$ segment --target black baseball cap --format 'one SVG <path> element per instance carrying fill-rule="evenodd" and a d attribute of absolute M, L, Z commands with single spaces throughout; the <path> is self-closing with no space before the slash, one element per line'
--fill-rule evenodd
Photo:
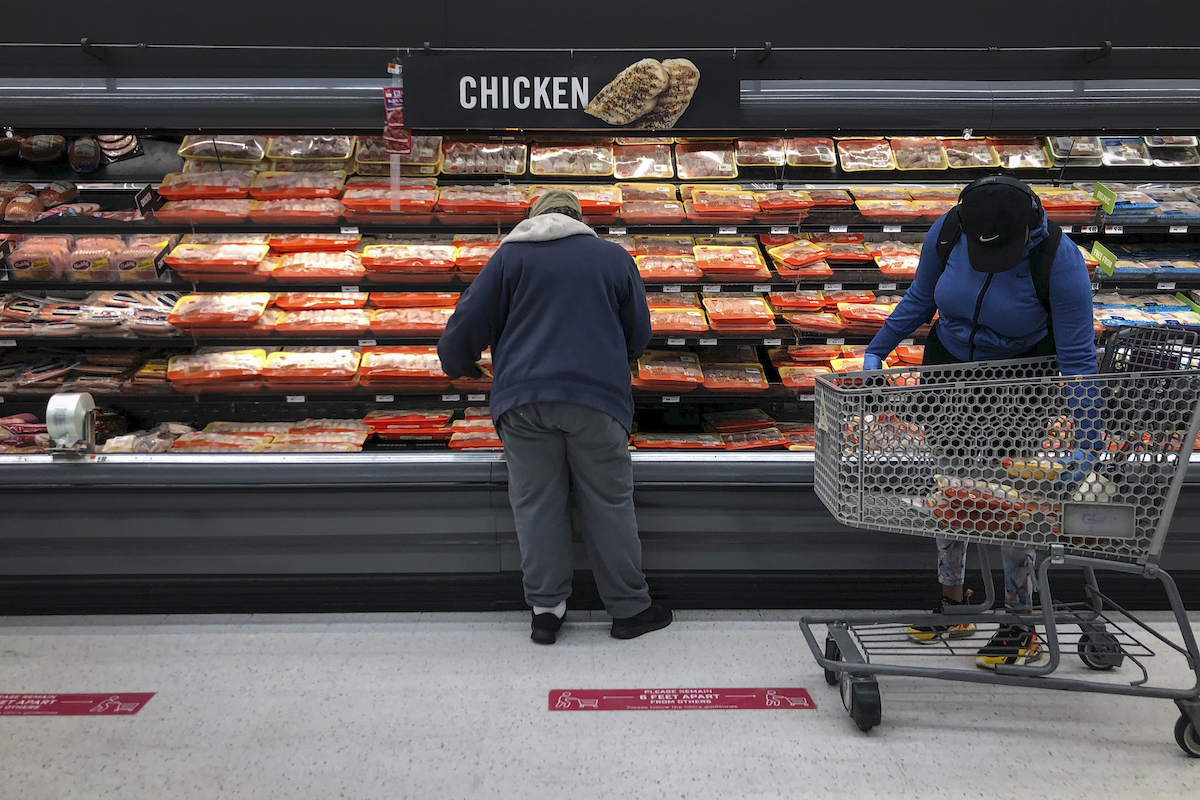
<path fill-rule="evenodd" d="M 1037 198 L 1031 189 L 1016 179 L 1005 176 L 988 176 L 966 187 L 960 195 L 958 210 L 961 227 L 967 242 L 969 262 L 976 271 L 994 273 L 1006 272 L 1016 267 L 1024 258 L 1024 252 L 1030 230 L 1041 225 L 1042 210 Z"/>

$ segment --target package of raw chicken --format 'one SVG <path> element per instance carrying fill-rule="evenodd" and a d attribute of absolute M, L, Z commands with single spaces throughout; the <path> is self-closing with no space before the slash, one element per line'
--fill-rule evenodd
<path fill-rule="evenodd" d="M 907 279 L 915 278 L 920 259 L 919 255 L 904 254 L 888 255 L 880 254 L 874 258 L 881 272 L 886 276 Z"/>
<path fill-rule="evenodd" d="M 844 355 L 841 349 L 838 345 L 816 344 L 807 344 L 803 345 L 792 345 L 785 347 L 777 347 L 768 349 L 768 356 L 773 366 L 779 367 L 786 366 L 820 366 L 827 365 L 830 360 Z"/>
<path fill-rule="evenodd" d="M 773 323 L 775 314 L 762 297 L 754 294 L 720 294 L 704 296 L 703 303 L 710 320 L 714 326 L 727 323 L 732 324 Z"/>
<path fill-rule="evenodd" d="M 499 450 L 504 448 L 498 434 L 494 431 L 464 431 L 454 433 L 449 440 L 448 445 L 450 449 L 459 450 L 470 450 L 474 449 L 491 450 Z"/>
<path fill-rule="evenodd" d="M 357 281 L 365 276 L 365 271 L 358 253 L 347 251 L 335 252 L 293 252 L 283 256 L 275 273 L 276 279 L 290 281 Z"/>
<path fill-rule="evenodd" d="M 774 419 L 761 409 L 755 408 L 730 411 L 705 413 L 703 417 L 706 428 L 720 434 L 758 430 L 772 427 L 775 423 Z"/>
<path fill-rule="evenodd" d="M 774 190 L 755 192 L 754 195 L 761 212 L 779 213 L 805 211 L 816 205 L 808 192 L 799 190 Z"/>
<path fill-rule="evenodd" d="M 876 295 L 871 290 L 831 290 L 823 293 L 826 310 L 836 311 L 841 303 L 850 303 L 867 304 L 876 302 Z"/>
<path fill-rule="evenodd" d="M 894 352 L 897 359 L 904 364 L 915 365 L 922 365 L 924 356 L 924 345 L 900 345 L 895 348 Z"/>
<path fill-rule="evenodd" d="M 646 292 L 647 304 L 650 310 L 703 309 L 699 296 L 692 292 Z"/>
<path fill-rule="evenodd" d="M 401 162 L 407 164 L 438 164 L 442 157 L 441 152 L 443 137 L 434 135 L 413 135 L 410 154 L 400 156 Z M 387 150 L 384 138 L 380 136 L 376 137 L 360 136 L 355 154 L 355 161 L 359 164 L 391 164 L 391 155 Z"/>
<path fill-rule="evenodd" d="M 437 272 L 449 272 L 454 270 L 456 248 L 452 245 L 416 244 L 381 244 L 366 247 L 363 252 L 362 259 L 363 266 L 372 272 L 405 271 L 426 273 Z"/>
<path fill-rule="evenodd" d="M 685 209 L 683 203 L 678 201 L 662 201 L 626 200 L 618 214 L 619 220 L 635 225 L 648 224 L 677 224 L 683 222 L 685 218 Z"/>
<path fill-rule="evenodd" d="M 786 150 L 786 162 L 788 166 L 803 167 L 835 167 L 837 163 L 834 140 L 824 138 L 795 138 L 787 141 Z"/>
<path fill-rule="evenodd" d="M 370 328 L 372 332 L 383 334 L 427 334 L 440 333 L 445 330 L 446 324 L 454 312 L 454 307 L 431 307 L 427 308 L 411 307 L 409 308 L 398 308 L 376 309 L 371 316 Z"/>
<path fill-rule="evenodd" d="M 444 186 L 439 190 L 437 204 L 440 210 L 449 214 L 508 213 L 524 213 L 531 203 L 527 190 L 511 186 Z"/>
<path fill-rule="evenodd" d="M 768 294 L 767 299 L 773 309 L 779 313 L 794 311 L 818 311 L 824 309 L 824 300 L 821 290 L 798 290 L 791 292 L 772 292 Z"/>
<path fill-rule="evenodd" d="M 699 142 L 676 145 L 675 152 L 679 177 L 684 180 L 707 179 L 732 179 L 737 177 L 736 155 L 733 143 L 709 142 Z"/>
<path fill-rule="evenodd" d="M 189 271 L 246 272 L 253 271 L 268 254 L 270 248 L 266 245 L 236 244 L 180 244 L 164 259 L 166 264 L 176 269 Z"/>
<path fill-rule="evenodd" d="M 290 423 L 262 423 L 218 421 L 207 424 L 202 432 L 208 434 L 221 434 L 245 436 L 255 436 L 269 440 L 287 433 L 290 429 Z"/>
<path fill-rule="evenodd" d="M 787 448 L 787 441 L 775 427 L 739 433 L 720 434 L 727 450 L 782 449 Z"/>
<path fill-rule="evenodd" d="M 289 433 L 294 434 L 308 434 L 354 432 L 370 432 L 370 428 L 360 419 L 345 419 L 325 418 L 323 419 L 308 419 L 290 424 Z"/>
<path fill-rule="evenodd" d="M 668 256 L 685 256 L 692 257 L 694 254 L 695 240 L 690 236 L 638 235 L 633 238 L 635 254 L 651 256 L 663 255 Z"/>
<path fill-rule="evenodd" d="M 160 209 L 153 212 L 153 218 L 161 222 L 174 223 L 207 222 L 234 222 L 247 219 L 251 209 L 251 201 L 247 199 L 215 199 L 211 200 L 182 200 L 166 202 Z"/>
<path fill-rule="evenodd" d="M 253 172 L 231 171 L 205 173 L 171 173 L 164 176 L 157 193 L 170 200 L 205 199 L 235 199 L 247 197 L 254 179 Z"/>
<path fill-rule="evenodd" d="M 651 330 L 656 334 L 684 334 L 706 332 L 709 327 L 703 311 L 699 309 L 651 309 L 650 314 Z"/>
<path fill-rule="evenodd" d="M 341 199 L 346 208 L 355 211 L 371 212 L 426 213 L 433 211 L 438 202 L 438 190 L 434 188 L 400 187 L 394 191 L 389 188 L 352 187 L 346 189 Z"/>
<path fill-rule="evenodd" d="M 920 213 L 920 219 L 931 222 L 935 221 L 957 205 L 957 200 L 938 199 L 940 200 L 914 200 L 912 204 L 915 209 Z"/>
<path fill-rule="evenodd" d="M 351 380 L 357 375 L 360 359 L 359 348 L 343 347 L 290 347 L 268 354 L 262 373 L 265 378 L 275 381 L 304 381 L 317 379 L 340 380 Z"/>
<path fill-rule="evenodd" d="M 256 293 L 229 293 L 191 294 L 181 297 L 175 305 L 168 318 L 170 324 L 185 330 L 198 326 L 235 326 L 242 327 L 253 325 L 262 315 L 273 298 L 269 292 Z"/>
<path fill-rule="evenodd" d="M 442 369 L 436 346 L 422 345 L 405 345 L 401 346 L 371 347 L 363 349 L 360 373 L 364 378 L 398 380 L 445 379 L 447 386 L 449 381 Z"/>
<path fill-rule="evenodd" d="M 824 260 L 828 255 L 828 250 L 819 245 L 807 240 L 799 240 L 794 242 L 769 249 L 768 253 L 772 259 L 786 264 L 792 267 L 802 267 L 815 262 Z"/>
<path fill-rule="evenodd" d="M 896 166 L 894 155 L 888 142 L 883 139 L 855 139 L 838 141 L 837 148 L 842 168 L 846 172 L 865 171 L 879 171 L 894 170 Z"/>
<path fill-rule="evenodd" d="M 284 310 L 323 310 L 343 308 L 364 308 L 370 296 L 366 292 L 292 292 L 279 294 L 276 298 L 275 305 Z"/>
<path fill-rule="evenodd" d="M 925 170 L 946 170 L 949 165 L 945 151 L 938 139 L 929 137 L 892 137 L 890 142 L 897 168 L 904 171 Z"/>
<path fill-rule="evenodd" d="M 807 189 L 807 194 L 814 203 L 814 207 L 818 209 L 827 209 L 853 206 L 855 201 L 848 191 L 837 189 Z"/>
<path fill-rule="evenodd" d="M 335 224 L 345 212 L 343 205 L 337 200 L 332 198 L 320 198 L 318 199 L 282 199 L 255 201 L 252 203 L 249 215 L 251 221 L 264 224 Z"/>
<path fill-rule="evenodd" d="M 772 265 L 780 279 L 803 280 L 812 280 L 833 278 L 834 272 L 827 262 L 823 259 L 805 265 L 801 267 L 794 267 L 782 261 L 772 260 Z"/>
<path fill-rule="evenodd" d="M 380 308 L 398 308 L 437 307 L 453 308 L 460 298 L 460 294 L 456 292 L 371 292 L 371 303 Z"/>
<path fill-rule="evenodd" d="M 941 140 L 942 146 L 946 153 L 949 167 L 955 169 L 984 168 L 997 168 L 1001 166 L 1001 162 L 996 150 L 989 144 L 987 139 L 974 139 L 950 138 Z"/>
<path fill-rule="evenodd" d="M 796 331 L 802 333 L 833 334 L 843 331 L 847 324 L 838 314 L 819 312 L 796 312 L 783 314 L 786 322 Z"/>
<path fill-rule="evenodd" d="M 445 139 L 442 146 L 443 154 L 442 173 L 449 175 L 469 174 L 478 175 L 483 174 L 516 176 L 526 173 L 527 146 L 523 143 L 509 142 L 479 142 L 461 141 Z"/>
<path fill-rule="evenodd" d="M 255 135 L 199 134 L 186 136 L 177 152 L 184 159 L 200 161 L 216 161 L 240 164 L 253 164 L 263 160 L 269 140 L 267 136 Z"/>
<path fill-rule="evenodd" d="M 370 313 L 363 309 L 333 309 L 331 310 L 311 310 L 289 311 L 277 322 L 275 328 L 278 333 L 286 335 L 335 333 L 354 334 L 367 331 L 370 323 Z"/>
<path fill-rule="evenodd" d="M 657 283 L 666 283 L 684 281 L 693 281 L 702 278 L 702 272 L 697 266 L 694 257 L 690 255 L 640 255 L 635 257 L 639 273 L 644 282 Z"/>
<path fill-rule="evenodd" d="M 724 444 L 719 437 L 711 434 L 681 433 L 639 433 L 634 435 L 632 443 L 635 448 L 649 450 L 724 450 Z"/>
<path fill-rule="evenodd" d="M 721 392 L 740 392 L 755 393 L 768 390 L 769 385 L 762 367 L 757 365 L 705 365 L 703 369 L 704 381 L 704 388 L 710 391 Z"/>
<path fill-rule="evenodd" d="M 861 215 L 870 220 L 880 222 L 910 222 L 922 217 L 922 212 L 914 206 L 913 201 L 897 200 L 858 200 L 856 204 Z"/>
<path fill-rule="evenodd" d="M 263 172 L 256 175 L 250 188 L 250 196 L 256 199 L 278 199 L 297 198 L 304 199 L 328 197 L 336 197 L 342 192 L 346 176 L 344 171 L 325 171 L 321 172 Z"/>
<path fill-rule="evenodd" d="M 179 382 L 195 383 L 202 382 L 219 382 L 245 380 L 259 377 L 265 364 L 266 352 L 262 349 L 227 350 L 223 349 L 202 348 L 191 354 L 172 357 L 168 363 L 167 377 L 172 383 Z"/>
<path fill-rule="evenodd" d="M 614 176 L 620 180 L 643 179 L 672 179 L 675 175 L 672 149 L 669 144 L 637 144 L 639 145 L 617 146 L 613 150 L 614 162 Z"/>
<path fill-rule="evenodd" d="M 627 203 L 631 201 L 675 201 L 679 200 L 678 190 L 674 184 L 628 183 L 619 183 L 615 185 L 621 190 L 623 202 Z"/>
<path fill-rule="evenodd" d="M 367 426 L 378 432 L 390 429 L 439 429 L 447 426 L 454 415 L 452 410 L 376 410 L 367 414 L 363 421 Z"/>
<path fill-rule="evenodd" d="M 565 145 L 561 146 L 538 144 L 533 144 L 529 150 L 530 174 L 544 176 L 589 176 L 600 177 L 613 175 L 615 165 L 612 145 Z"/>
<path fill-rule="evenodd" d="M 1034 138 L 1001 138 L 1003 139 L 988 139 L 989 144 L 993 147 L 1003 168 L 1010 169 L 1048 169 L 1051 165 L 1041 140 Z"/>
<path fill-rule="evenodd" d="M 787 441 L 789 451 L 810 451 L 815 449 L 816 437 L 815 427 L 809 423 L 777 423 L 776 428 Z"/>
<path fill-rule="evenodd" d="M 176 439 L 171 446 L 172 452 L 194 452 L 199 451 L 212 452 L 248 450 L 271 440 L 263 437 L 248 435 L 213 433 L 199 431 L 186 433 Z"/>
<path fill-rule="evenodd" d="M 779 167 L 785 164 L 787 151 L 785 139 L 740 139 L 735 144 L 735 161 L 738 166 L 758 166 Z"/>
<path fill-rule="evenodd" d="M 684 391 L 696 388 L 703 384 L 704 376 L 699 360 L 694 354 L 686 352 L 658 351 L 650 350 L 637 360 L 637 379 L 650 388 L 661 387 Z"/>
<path fill-rule="evenodd" d="M 832 372 L 831 368 L 822 366 L 780 366 L 778 370 L 783 384 L 786 388 L 796 390 L 815 390 L 815 384 L 816 376 L 820 374 L 828 374 Z"/>
<path fill-rule="evenodd" d="M 349 161 L 354 151 L 355 137 L 341 135 L 316 134 L 312 135 L 285 135 L 272 137 L 267 150 L 267 157 L 273 159 L 332 162 L 344 162 Z"/>
<path fill-rule="evenodd" d="M 697 244 L 693 249 L 693 254 L 699 267 L 706 273 L 710 270 L 751 272 L 762 271 L 766 265 L 758 246 L 738 246 L 704 245 Z"/>
<path fill-rule="evenodd" d="M 732 190 L 706 188 L 695 188 L 690 199 L 697 214 L 708 214 L 737 215 L 751 219 L 759 209 L 757 201 L 753 192 L 742 190 Z"/>

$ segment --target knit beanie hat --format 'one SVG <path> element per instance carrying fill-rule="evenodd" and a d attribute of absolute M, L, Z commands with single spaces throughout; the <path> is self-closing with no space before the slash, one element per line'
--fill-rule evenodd
<path fill-rule="evenodd" d="M 532 205 L 528 214 L 530 218 L 549 213 L 560 213 L 580 221 L 583 217 L 580 203 L 576 195 L 569 191 L 558 189 L 553 189 L 541 195 Z"/>

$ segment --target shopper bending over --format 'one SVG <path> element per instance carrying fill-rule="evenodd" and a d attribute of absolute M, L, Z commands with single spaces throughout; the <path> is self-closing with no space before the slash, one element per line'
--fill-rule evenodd
<path fill-rule="evenodd" d="M 926 342 L 923 364 L 932 365 L 1023 357 L 1056 355 L 1063 376 L 1085 375 L 1097 372 L 1090 281 L 1084 261 L 1075 244 L 1047 219 L 1035 192 L 1014 178 L 994 176 L 976 181 L 961 192 L 958 205 L 934 224 L 924 242 L 914 282 L 867 350 L 864 369 L 879 369 L 883 358 L 937 312 L 938 318 Z M 992 670 L 997 664 L 1024 664 L 1041 658 L 1042 648 L 1032 625 L 1003 626 L 975 658 L 978 666 Z M 1032 552 L 1018 547 L 1002 547 L 1006 608 L 1027 613 L 1032 607 L 1034 560 Z M 938 578 L 942 587 L 941 612 L 944 607 L 964 604 L 965 542 L 938 538 Z M 931 644 L 943 636 L 958 637 L 974 634 L 974 624 L 908 628 L 910 639 Z"/>
<path fill-rule="evenodd" d="M 651 601 L 641 565 L 641 549 L 633 502 L 633 479 L 628 443 L 633 414 L 629 362 L 642 354 L 651 336 L 644 286 L 632 258 L 618 245 L 600 240 L 582 220 L 580 204 L 572 193 L 555 189 L 539 197 L 524 220 L 509 235 L 461 299 L 438 345 L 443 369 L 450 377 L 480 376 L 476 363 L 485 347 L 491 347 L 494 376 L 490 409 L 504 447 L 509 474 L 509 492 L 522 558 L 525 597 L 532 609 L 532 640 L 552 645 L 562 624 L 573 578 L 572 495 L 601 598 L 613 619 L 611 635 L 625 640 L 668 626 L 672 620 L 671 610 Z"/>

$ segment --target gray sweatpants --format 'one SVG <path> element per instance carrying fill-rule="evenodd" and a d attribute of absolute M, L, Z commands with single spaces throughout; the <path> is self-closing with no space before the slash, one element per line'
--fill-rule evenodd
<path fill-rule="evenodd" d="M 641 549 L 633 502 L 633 476 L 626 429 L 610 415 L 583 405 L 564 403 L 532 403 L 507 410 L 497 423 L 509 471 L 509 494 L 521 553 L 525 598 L 531 606 L 553 607 L 570 597 L 574 565 L 573 558 L 571 501 L 573 497 L 599 593 L 609 614 L 615 618 L 629 618 L 647 609 L 651 602 L 641 564 Z"/>

